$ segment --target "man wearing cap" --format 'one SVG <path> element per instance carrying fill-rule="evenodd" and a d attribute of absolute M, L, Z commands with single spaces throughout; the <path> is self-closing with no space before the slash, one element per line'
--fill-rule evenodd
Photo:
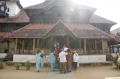
<path fill-rule="evenodd" d="M 73 67 L 76 71 L 77 68 L 78 56 L 77 52 L 75 51 L 74 50 L 73 59 Z"/>
<path fill-rule="evenodd" d="M 66 59 L 66 55 L 69 53 L 67 53 L 62 49 L 63 50 L 59 53 L 60 65 L 60 72 L 61 74 L 63 69 L 64 73 L 66 73 L 66 64 L 67 60 Z"/>

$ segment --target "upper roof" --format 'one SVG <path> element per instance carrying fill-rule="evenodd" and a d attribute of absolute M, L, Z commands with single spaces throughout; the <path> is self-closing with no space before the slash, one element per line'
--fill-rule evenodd
<path fill-rule="evenodd" d="M 6 36 L 5 38 L 46 38 L 50 36 L 69 36 L 79 38 L 88 38 L 95 39 L 93 38 L 100 39 L 102 38 L 107 39 L 111 39 L 112 37 L 108 34 L 91 25 L 89 24 L 66 24 L 60 20 L 61 21 L 59 21 L 55 24 L 41 24 L 39 23 L 29 24 L 22 28 L 12 32 L 12 33 Z"/>
<path fill-rule="evenodd" d="M 109 24 L 114 25 L 117 23 L 104 18 L 94 14 L 94 16 L 93 14 L 89 21 L 91 23 L 105 23 Z"/>
<path fill-rule="evenodd" d="M 18 15 L 13 17 L 9 16 L 8 18 L 0 18 L 0 23 L 20 23 L 23 22 L 21 23 L 26 22 L 30 22 L 29 19 L 29 18 L 25 12 L 26 11 L 22 10 L 18 13 Z"/>
<path fill-rule="evenodd" d="M 112 27 L 110 26 L 117 24 L 114 22 L 109 20 L 94 14 L 93 14 L 96 10 L 97 9 L 92 7 L 81 5 L 74 5 L 74 3 L 70 0 L 47 0 L 42 3 L 30 6 L 25 8 L 25 9 L 32 10 L 30 9 L 34 10 L 32 9 L 38 9 L 39 10 L 43 9 L 47 10 L 54 6 L 63 6 L 62 9 L 63 7 L 66 8 L 67 6 L 74 7 L 75 8 L 74 12 L 76 10 L 80 12 L 82 12 L 80 11 L 84 9 L 88 11 L 88 13 L 87 11 L 88 15 L 87 13 L 88 17 L 91 17 L 89 18 L 86 17 L 86 14 L 84 17 L 86 18 L 89 20 L 89 23 L 103 23 L 111 25 L 109 26 Z M 81 16 L 79 15 L 81 19 L 83 17 L 83 15 Z M 37 22 L 35 19 L 33 20 Z M 37 13 L 36 14 L 38 17 Z M 29 11 L 28 13 L 30 13 Z M 76 11 L 75 13 L 77 13 Z M 77 16 L 76 18 L 78 18 Z"/>
<path fill-rule="evenodd" d="M 79 6 L 79 8 L 86 9 L 90 9 L 91 11 L 95 11 L 96 9 L 95 8 L 82 5 L 73 4 L 72 0 L 46 0 L 42 3 L 41 3 L 24 8 L 27 9 L 40 9 L 45 8 L 43 9 L 48 9 L 54 6 L 65 6 L 63 7 L 68 6 L 74 7 L 77 6 L 75 7 Z"/>

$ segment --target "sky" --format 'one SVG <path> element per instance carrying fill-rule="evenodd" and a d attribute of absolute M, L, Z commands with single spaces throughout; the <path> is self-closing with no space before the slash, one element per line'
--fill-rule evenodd
<path fill-rule="evenodd" d="M 88 6 L 93 7 L 97 9 L 95 13 L 96 14 L 102 17 L 115 22 L 118 23 L 116 25 L 112 26 L 111 31 L 115 29 L 120 28 L 120 0 L 73 0 L 74 3 L 79 4 L 85 5 Z M 46 0 L 20 0 L 21 5 L 24 7 L 26 7 L 37 4 L 44 2 Z"/>

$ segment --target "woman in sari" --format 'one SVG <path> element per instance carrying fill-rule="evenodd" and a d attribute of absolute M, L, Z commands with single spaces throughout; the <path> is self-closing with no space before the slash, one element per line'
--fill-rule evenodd
<path fill-rule="evenodd" d="M 40 50 L 38 50 L 38 52 L 36 54 L 36 72 L 39 72 L 40 70 L 40 58 L 41 60 L 40 54 Z"/>
<path fill-rule="evenodd" d="M 72 68 L 72 54 L 69 49 L 67 50 L 68 54 L 66 57 L 67 61 L 67 72 L 71 72 Z"/>

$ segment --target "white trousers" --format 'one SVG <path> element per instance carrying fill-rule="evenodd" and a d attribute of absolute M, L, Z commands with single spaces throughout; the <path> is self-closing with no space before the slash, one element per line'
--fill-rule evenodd
<path fill-rule="evenodd" d="M 44 65 L 44 57 L 41 57 L 41 67 L 45 66 Z"/>

